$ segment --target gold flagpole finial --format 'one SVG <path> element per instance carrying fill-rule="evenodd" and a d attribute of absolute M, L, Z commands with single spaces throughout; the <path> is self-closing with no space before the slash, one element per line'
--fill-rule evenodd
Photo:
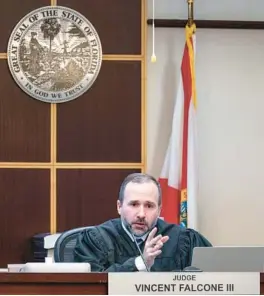
<path fill-rule="evenodd" d="M 187 0 L 188 4 L 188 25 L 190 28 L 193 24 L 194 20 L 193 14 L 194 16 L 193 9 L 194 0 Z"/>

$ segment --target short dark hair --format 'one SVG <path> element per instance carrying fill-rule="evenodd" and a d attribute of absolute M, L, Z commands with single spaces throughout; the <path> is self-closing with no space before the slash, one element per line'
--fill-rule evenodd
<path fill-rule="evenodd" d="M 143 173 L 132 173 L 125 178 L 121 185 L 119 193 L 119 198 L 118 198 L 121 203 L 122 204 L 124 200 L 124 195 L 125 189 L 128 183 L 132 182 L 133 183 L 141 184 L 145 183 L 152 182 L 157 186 L 158 190 L 158 204 L 160 207 L 162 197 L 161 188 L 159 183 L 153 176 Z"/>

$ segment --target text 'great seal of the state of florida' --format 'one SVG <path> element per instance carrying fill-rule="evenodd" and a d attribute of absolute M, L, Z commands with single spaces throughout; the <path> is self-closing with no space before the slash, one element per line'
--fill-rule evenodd
<path fill-rule="evenodd" d="M 9 68 L 16 83 L 30 96 L 41 101 L 51 103 L 60 103 L 69 101 L 78 97 L 88 90 L 95 81 L 100 71 L 102 60 L 102 49 L 99 36 L 92 24 L 81 14 L 67 7 L 55 6 L 48 6 L 34 10 L 24 17 L 16 26 L 12 32 L 9 40 L 7 53 Z"/>

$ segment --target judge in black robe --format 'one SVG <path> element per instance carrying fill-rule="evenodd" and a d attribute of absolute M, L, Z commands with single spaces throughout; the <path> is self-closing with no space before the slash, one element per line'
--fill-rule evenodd
<path fill-rule="evenodd" d="M 146 269 L 144 265 L 139 267 L 136 260 L 140 255 L 133 238 L 120 218 L 105 222 L 98 226 L 89 228 L 81 233 L 78 238 L 74 252 L 76 262 L 89 262 L 91 265 L 91 271 L 96 272 L 132 272 Z M 150 271 L 162 272 L 163 271 L 178 271 L 182 270 L 186 267 L 191 266 L 193 247 L 207 247 L 211 246 L 210 242 L 202 235 L 198 232 L 192 229 L 184 228 L 175 224 L 169 224 L 158 218 L 156 224 L 157 230 L 156 235 L 169 236 L 169 240 L 163 245 L 161 254 L 156 257 L 154 263 L 151 267 Z M 142 253 L 144 249 L 145 241 L 139 243 Z"/>

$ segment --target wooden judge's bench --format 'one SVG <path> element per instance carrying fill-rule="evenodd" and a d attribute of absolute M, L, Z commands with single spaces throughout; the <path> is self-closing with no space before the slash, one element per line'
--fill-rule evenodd
<path fill-rule="evenodd" d="M 77 295 L 85 294 L 100 295 L 108 294 L 108 273 L 82 273 L 78 274 L 74 273 L 71 274 L 67 273 L 0 273 L 0 295 L 7 294 L 36 294 L 43 295 L 47 294 L 54 295 L 70 295 L 68 294 Z"/>
<path fill-rule="evenodd" d="M 30 273 L 0 273 L 0 295 L 4 294 L 8 295 L 15 294 L 36 294 L 43 295 L 47 294 L 54 295 L 79 295 L 84 294 L 89 295 L 104 295 L 108 294 L 108 273 L 96 273 L 80 274 L 72 273 L 74 274 L 65 273 L 61 274 L 57 273 Z M 260 273 L 260 294 L 264 296 L 264 273 Z"/>

